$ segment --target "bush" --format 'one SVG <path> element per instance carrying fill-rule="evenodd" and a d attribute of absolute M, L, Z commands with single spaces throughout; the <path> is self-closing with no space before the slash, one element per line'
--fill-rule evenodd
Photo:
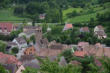
<path fill-rule="evenodd" d="M 13 47 L 12 49 L 12 53 L 17 54 L 19 50 L 18 49 L 17 47 Z"/>
<path fill-rule="evenodd" d="M 23 15 L 24 9 L 22 6 L 18 6 L 20 7 L 16 7 L 14 10 L 14 14 L 19 16 Z"/>

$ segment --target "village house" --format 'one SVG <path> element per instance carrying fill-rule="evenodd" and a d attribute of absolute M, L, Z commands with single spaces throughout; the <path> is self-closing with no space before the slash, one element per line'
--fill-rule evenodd
<path fill-rule="evenodd" d="M 25 55 L 34 55 L 36 51 L 34 47 L 35 46 L 33 46 L 26 48 L 26 50 L 24 52 Z"/>
<path fill-rule="evenodd" d="M 26 68 L 22 65 L 21 65 L 16 72 L 17 73 L 22 73 L 25 69 Z"/>
<path fill-rule="evenodd" d="M 40 63 L 39 62 L 34 55 L 23 55 L 23 57 L 22 55 L 20 59 L 19 59 L 22 63 L 24 67 L 29 67 L 39 69 L 40 67 Z"/>
<path fill-rule="evenodd" d="M 77 46 L 77 50 L 79 51 L 83 51 L 85 47 L 88 47 L 89 45 L 89 43 L 87 42 L 79 42 Z"/>
<path fill-rule="evenodd" d="M 31 36 L 35 35 L 35 31 L 25 31 L 27 32 L 23 32 L 19 34 L 19 37 L 23 37 L 24 36 L 28 39 L 30 39 Z"/>
<path fill-rule="evenodd" d="M 80 32 L 90 32 L 89 28 L 87 27 L 81 27 L 80 30 Z"/>
<path fill-rule="evenodd" d="M 23 28 L 23 32 L 31 32 L 35 33 L 36 41 L 42 39 L 42 27 L 38 26 L 26 26 Z"/>
<path fill-rule="evenodd" d="M 19 49 L 26 48 L 27 47 L 27 43 L 25 39 L 23 37 L 20 37 L 16 38 L 12 41 L 18 45 Z"/>
<path fill-rule="evenodd" d="M 6 22 L 0 22 L 0 33 L 7 35 L 11 33 L 9 32 L 12 32 L 14 29 L 14 27 L 12 23 Z"/>
<path fill-rule="evenodd" d="M 44 38 L 43 38 L 39 40 L 37 40 L 37 44 L 39 47 L 40 48 L 48 48 L 48 43 L 49 45 L 48 39 Z"/>
<path fill-rule="evenodd" d="M 2 64 L 2 66 L 6 69 L 8 73 L 11 72 L 12 73 L 16 73 L 17 69 L 18 69 L 16 65 L 17 64 Z"/>
<path fill-rule="evenodd" d="M 52 56 L 56 56 L 62 52 L 64 50 L 70 47 L 68 46 L 70 45 L 68 45 L 57 43 L 54 41 L 53 41 L 48 44 L 48 48 L 42 48 L 38 49 L 40 48 L 36 49 L 36 55 L 39 56 L 43 56 L 44 57 L 48 56 L 48 57 Z"/>
<path fill-rule="evenodd" d="M 107 37 L 107 36 L 104 30 L 104 27 L 100 25 L 99 25 L 95 27 L 94 30 L 94 35 L 98 37 L 100 39 L 108 38 Z"/>
<path fill-rule="evenodd" d="M 110 52 L 110 48 L 105 46 L 104 44 L 97 43 L 94 45 L 92 45 L 86 42 L 84 43 L 80 42 L 78 45 L 77 49 L 74 53 L 75 56 L 82 56 L 83 58 L 84 55 L 91 56 L 100 57 L 105 56 L 110 57 L 110 53 L 108 52 Z"/>
<path fill-rule="evenodd" d="M 14 42 L 7 42 L 7 44 L 6 51 L 9 52 L 13 49 L 11 48 L 18 47 L 18 45 Z"/>
<path fill-rule="evenodd" d="M 0 64 L 2 64 L 6 69 L 12 73 L 23 73 L 20 71 L 23 71 L 25 69 L 22 64 L 15 56 L 2 53 L 1 51 L 0 54 Z"/>
<path fill-rule="evenodd" d="M 39 19 L 43 20 L 43 18 L 44 20 L 46 16 L 45 12 L 44 14 L 41 14 L 39 15 Z"/>
<path fill-rule="evenodd" d="M 63 55 L 60 59 L 59 64 L 61 66 L 66 66 L 67 64 L 67 62 L 64 56 Z"/>
<path fill-rule="evenodd" d="M 3 64 L 15 64 L 19 66 L 20 64 L 21 66 L 21 62 L 17 60 L 17 58 L 15 56 L 2 53 L 1 51 L 0 54 L 0 63 Z"/>
<path fill-rule="evenodd" d="M 71 24 L 65 24 L 64 29 L 63 27 L 63 31 L 70 30 L 68 29 L 73 29 L 73 25 Z"/>

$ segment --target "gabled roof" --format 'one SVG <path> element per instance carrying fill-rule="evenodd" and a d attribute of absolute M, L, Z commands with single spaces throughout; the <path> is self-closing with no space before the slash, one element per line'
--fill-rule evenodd
<path fill-rule="evenodd" d="M 62 50 L 60 49 L 56 50 L 56 49 L 42 48 L 40 49 L 38 50 L 40 51 L 36 51 L 36 55 L 39 56 L 45 57 L 48 56 L 56 56 L 62 52 Z"/>
<path fill-rule="evenodd" d="M 12 45 L 17 46 L 17 44 L 13 42 L 8 42 L 7 45 L 10 46 L 14 46 Z"/>
<path fill-rule="evenodd" d="M 5 69 L 10 71 L 11 73 L 15 73 L 17 69 L 17 66 L 14 64 L 3 64 L 3 65 Z"/>
<path fill-rule="evenodd" d="M 20 60 L 26 68 L 27 67 L 38 68 L 36 69 L 40 68 L 39 62 L 34 55 L 23 55 L 20 59 Z"/>
<path fill-rule="evenodd" d="M 101 30 L 103 30 L 104 29 L 102 25 L 97 25 L 99 26 L 95 26 L 97 27 Z"/>
<path fill-rule="evenodd" d="M 25 26 L 24 29 L 31 29 L 42 28 L 40 26 Z"/>
<path fill-rule="evenodd" d="M 7 29 L 8 32 L 11 32 L 13 29 L 13 24 L 8 22 L 0 22 L 0 27 L 4 33 L 5 28 L 6 29 Z"/>
<path fill-rule="evenodd" d="M 35 57 L 34 55 L 23 55 L 23 57 L 22 55 L 20 59 L 19 59 L 21 62 L 30 61 L 36 58 Z"/>
<path fill-rule="evenodd" d="M 102 36 L 106 36 L 106 33 L 103 31 L 97 31 L 97 35 Z"/>
<path fill-rule="evenodd" d="M 63 49 L 63 45 L 59 43 L 58 44 L 54 44 L 49 47 L 49 48 L 54 49 Z"/>
<path fill-rule="evenodd" d="M 17 58 L 15 56 L 2 53 L 1 51 L 0 54 L 0 63 L 5 64 L 12 64 L 21 65 L 21 62 L 17 60 Z"/>
<path fill-rule="evenodd" d="M 15 38 L 15 39 L 18 43 L 22 45 L 23 44 L 27 43 L 25 39 L 22 37 L 17 37 L 19 38 Z"/>
<path fill-rule="evenodd" d="M 75 51 L 74 54 L 74 56 L 83 57 L 87 55 L 87 52 L 85 51 Z"/>
<path fill-rule="evenodd" d="M 27 50 L 23 51 L 25 52 L 23 53 L 27 55 L 30 54 L 29 52 L 31 52 L 32 55 L 33 54 L 35 54 L 36 50 L 34 46 L 32 46 L 25 49 Z"/>
<path fill-rule="evenodd" d="M 63 31 L 70 29 L 74 28 L 73 27 L 73 25 L 71 24 L 65 24 Z"/>
<path fill-rule="evenodd" d="M 80 47 L 84 46 L 88 46 L 90 44 L 87 42 L 80 42 L 79 41 L 78 46 L 82 46 Z"/>
<path fill-rule="evenodd" d="M 80 32 L 89 32 L 89 28 L 87 27 L 81 27 L 80 30 Z"/>
<path fill-rule="evenodd" d="M 62 66 L 66 66 L 67 64 L 67 63 L 64 57 L 62 56 L 60 59 L 59 65 Z"/>

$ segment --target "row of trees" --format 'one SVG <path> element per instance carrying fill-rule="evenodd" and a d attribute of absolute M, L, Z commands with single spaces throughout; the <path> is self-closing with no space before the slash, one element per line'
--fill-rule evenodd
<path fill-rule="evenodd" d="M 14 14 L 18 16 L 22 16 L 32 19 L 33 23 L 37 22 L 41 22 L 42 20 L 39 19 L 40 14 L 44 14 L 45 12 L 46 15 L 44 20 L 42 21 L 45 22 L 51 22 L 56 23 L 57 22 L 61 22 L 62 18 L 62 9 L 55 3 L 57 2 L 55 2 L 52 0 L 53 1 L 38 3 L 40 2 L 31 2 L 25 5 L 26 6 L 21 6 L 15 7 L 14 12 Z"/>
<path fill-rule="evenodd" d="M 53 30 L 45 35 L 44 36 L 50 41 L 56 40 L 58 42 L 65 44 L 76 44 L 81 41 L 85 41 L 91 43 L 89 44 L 94 44 L 98 42 L 101 42 L 101 40 L 97 39 L 96 35 L 95 37 L 93 31 L 94 30 L 90 30 L 90 32 L 82 32 L 78 31 L 80 30 L 80 28 L 74 27 L 74 29 L 65 31 L 66 32 L 62 32 L 62 28 L 63 30 L 62 26 L 57 26 L 51 29 Z"/>
<path fill-rule="evenodd" d="M 30 67 L 26 68 L 26 70 L 22 73 L 37 73 L 41 72 L 46 73 L 99 73 L 97 72 L 102 73 L 109 73 L 110 72 L 109 68 L 110 70 L 110 59 L 106 57 L 100 58 L 102 59 L 97 59 L 101 64 L 101 66 L 97 66 L 94 60 L 94 57 L 85 57 L 83 58 L 73 57 L 72 61 L 74 61 L 74 60 L 79 62 L 82 64 L 78 65 L 76 65 L 72 64 L 74 65 L 68 64 L 65 66 L 60 66 L 58 62 L 59 61 L 54 61 L 52 62 L 47 59 L 43 59 L 45 60 L 41 59 L 39 61 L 41 62 L 40 69 L 28 68 Z M 67 53 L 66 55 L 68 55 Z M 70 58 L 69 56 L 68 58 Z"/>

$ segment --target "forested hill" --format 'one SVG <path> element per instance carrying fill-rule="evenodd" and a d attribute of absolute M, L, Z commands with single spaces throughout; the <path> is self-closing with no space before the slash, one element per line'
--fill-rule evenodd
<path fill-rule="evenodd" d="M 35 22 L 40 22 L 57 23 L 62 22 L 60 23 L 69 22 L 73 23 L 80 22 L 88 22 L 91 20 L 89 19 L 94 20 L 96 20 L 96 17 L 92 17 L 90 16 L 94 16 L 93 12 L 94 14 L 95 12 L 95 16 L 97 15 L 97 16 L 99 15 L 100 17 L 100 10 L 104 15 L 108 10 L 110 2 L 109 0 L 0 0 L 0 21 L 8 21 L 25 20 L 29 20 Z M 44 13 L 46 14 L 46 18 L 44 20 L 40 20 L 39 17 L 40 14 L 44 14 Z M 100 9 L 103 7 L 105 9 Z M 73 11 L 73 12 L 70 11 L 74 10 Z M 89 14 L 89 16 L 88 15 L 86 14 Z M 82 18 L 80 19 L 77 18 Z M 8 19 L 7 17 L 8 15 Z M 89 17 L 91 17 L 89 18 L 87 17 Z M 77 12 L 78 11 L 80 12 Z M 82 19 L 83 18 L 85 19 Z M 77 21 L 78 20 L 80 21 Z"/>

